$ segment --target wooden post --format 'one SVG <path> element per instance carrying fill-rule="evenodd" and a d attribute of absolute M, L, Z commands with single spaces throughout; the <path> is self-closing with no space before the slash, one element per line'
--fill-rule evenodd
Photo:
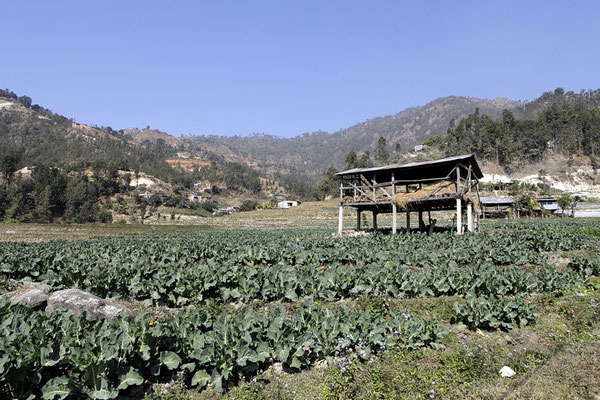
<path fill-rule="evenodd" d="M 376 182 L 373 178 L 372 182 L 373 186 L 373 202 L 376 202 L 376 189 L 375 184 L 376 186 Z"/>
<path fill-rule="evenodd" d="M 406 214 L 406 232 L 409 233 L 411 232 L 410 217 L 410 211 L 407 211 Z"/>
<path fill-rule="evenodd" d="M 472 205 L 471 202 L 468 202 L 467 205 L 467 228 L 469 232 L 473 232 L 474 231 L 473 222 Z"/>
<path fill-rule="evenodd" d="M 425 225 L 423 219 L 423 211 L 419 211 L 418 213 L 419 223 L 419 230 L 423 231 L 424 229 L 425 231 Z"/>
<path fill-rule="evenodd" d="M 392 218 L 393 216 L 392 225 L 392 234 L 396 234 L 397 232 L 397 207 L 395 202 L 396 188 L 395 180 L 394 176 L 394 172 L 392 171 L 391 175 L 392 185 Z"/>
<path fill-rule="evenodd" d="M 471 175 L 472 167 L 470 164 L 469 166 L 467 180 L 466 185 L 467 183 L 468 191 L 468 195 L 471 196 Z"/>
<path fill-rule="evenodd" d="M 374 210 L 373 213 L 373 230 L 377 230 L 377 211 Z"/>
<path fill-rule="evenodd" d="M 456 225 L 457 230 L 457 234 L 462 234 L 462 226 L 461 215 L 462 211 L 461 204 L 461 199 L 457 197 L 456 204 L 456 221 L 457 227 Z"/>
<path fill-rule="evenodd" d="M 357 208 L 357 230 L 360 231 L 361 229 L 361 210 Z"/>

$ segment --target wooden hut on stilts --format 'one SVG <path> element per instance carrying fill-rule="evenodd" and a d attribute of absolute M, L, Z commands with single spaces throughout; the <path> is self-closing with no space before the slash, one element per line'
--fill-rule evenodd
<path fill-rule="evenodd" d="M 410 213 L 418 213 L 419 229 L 431 233 L 435 226 L 435 220 L 431 220 L 431 211 L 456 210 L 456 233 L 463 234 L 463 208 L 466 208 L 467 230 L 471 232 L 479 230 L 479 181 L 483 175 L 474 155 L 461 155 L 432 161 L 390 165 L 370 168 L 357 168 L 337 173 L 341 177 L 338 234 L 343 232 L 343 215 L 344 207 L 354 207 L 357 213 L 357 229 L 361 229 L 361 216 L 363 212 L 373 212 L 373 229 L 377 229 L 377 215 L 381 213 L 392 213 L 392 233 L 397 233 L 397 213 L 401 212 L 406 214 L 406 232 L 411 232 Z M 426 211 L 429 217 L 427 226 L 422 217 Z"/>

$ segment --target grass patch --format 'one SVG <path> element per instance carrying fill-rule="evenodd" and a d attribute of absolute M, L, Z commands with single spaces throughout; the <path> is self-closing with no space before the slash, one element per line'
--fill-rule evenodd
<path fill-rule="evenodd" d="M 98 224 L 20 224 L 0 225 L 0 241 L 33 242 L 37 242 L 53 240 L 74 240 L 85 239 L 92 236 L 106 236 L 124 234 L 130 234 L 154 232 L 159 233 L 168 233 L 180 231 L 197 230 L 212 230 L 216 228 L 215 226 L 207 225 L 198 226 L 194 225 L 171 225 L 129 224 Z"/>
<path fill-rule="evenodd" d="M 177 208 L 170 208 L 167 210 L 174 214 L 190 215 L 204 217 L 213 217 L 213 214 L 203 208 L 200 207 L 195 209 Z"/>
<path fill-rule="evenodd" d="M 254 376 L 246 377 L 228 393 L 220 395 L 210 389 L 200 391 L 192 390 L 188 392 L 192 399 L 343 399 L 544 399 L 552 398 L 577 399 L 595 398 L 599 395 L 600 324 L 599 311 L 600 293 L 592 292 L 583 294 L 548 294 L 536 296 L 535 302 L 543 314 L 534 325 L 507 331 L 471 331 L 460 325 L 451 325 L 452 304 L 458 297 L 423 298 L 406 300 L 375 296 L 365 296 L 326 305 L 335 308 L 336 304 L 345 304 L 352 310 L 369 310 L 386 314 L 392 310 L 397 312 L 409 310 L 419 315 L 433 316 L 452 331 L 442 342 L 444 348 L 440 350 L 426 349 L 410 351 L 399 347 L 390 348 L 365 362 L 354 361 L 348 364 L 349 354 L 339 355 L 330 366 L 324 364 L 299 372 L 292 373 L 272 367 Z M 502 378 L 498 371 L 506 364 L 516 372 L 515 378 Z"/>

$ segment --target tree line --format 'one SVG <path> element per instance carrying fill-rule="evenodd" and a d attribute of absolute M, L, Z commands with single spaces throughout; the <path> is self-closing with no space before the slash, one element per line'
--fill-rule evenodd
<path fill-rule="evenodd" d="M 459 121 L 452 119 L 449 124 L 446 135 L 432 135 L 423 143 L 440 151 L 447 156 L 453 156 L 472 153 L 480 160 L 494 161 L 510 174 L 520 166 L 541 161 L 551 152 L 562 154 L 568 157 L 579 155 L 589 156 L 593 168 L 600 169 L 600 90 L 586 91 L 577 94 L 558 88 L 553 92 L 547 92 L 531 103 L 527 103 L 513 112 L 505 109 L 498 120 L 477 110 Z M 345 169 L 374 167 L 397 162 L 402 149 L 398 145 L 392 154 L 388 148 L 385 137 L 379 137 L 373 159 L 368 150 L 361 153 L 350 151 L 347 155 Z M 329 168 L 323 173 L 321 182 L 314 192 L 316 198 L 321 199 L 335 195 L 339 188 L 339 180 L 335 175 L 338 171 L 334 168 Z"/>
<path fill-rule="evenodd" d="M 126 184 L 121 183 L 117 169 L 113 167 L 105 168 L 96 167 L 89 173 L 40 165 L 34 167 L 31 172 L 31 177 L 27 178 L 15 173 L 14 155 L 3 154 L 0 158 L 0 167 L 2 174 L 2 181 L 0 185 L 0 221 L 39 222 L 51 222 L 59 220 L 78 223 L 93 222 L 112 222 L 112 214 L 100 207 L 100 198 L 126 192 L 128 188 Z"/>
<path fill-rule="evenodd" d="M 470 153 L 474 154 L 480 159 L 495 162 L 510 173 L 521 165 L 538 162 L 544 159 L 550 151 L 570 157 L 577 155 L 585 155 L 591 158 L 593 164 L 598 164 L 597 158 L 600 153 L 600 110 L 595 103 L 587 101 L 583 97 L 573 101 L 554 102 L 532 119 L 518 119 L 510 110 L 504 110 L 501 119 L 495 120 L 477 110 L 459 122 L 451 121 L 445 137 L 433 136 L 424 143 L 441 148 L 449 156 Z M 560 96 L 561 91 L 557 89 Z"/>

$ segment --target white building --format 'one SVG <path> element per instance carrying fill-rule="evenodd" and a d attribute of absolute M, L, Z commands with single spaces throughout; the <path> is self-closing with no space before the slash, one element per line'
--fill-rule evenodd
<path fill-rule="evenodd" d="M 289 201 L 285 200 L 287 201 L 282 201 L 277 203 L 277 208 L 282 209 L 286 209 L 297 206 L 300 204 L 298 201 Z"/>

